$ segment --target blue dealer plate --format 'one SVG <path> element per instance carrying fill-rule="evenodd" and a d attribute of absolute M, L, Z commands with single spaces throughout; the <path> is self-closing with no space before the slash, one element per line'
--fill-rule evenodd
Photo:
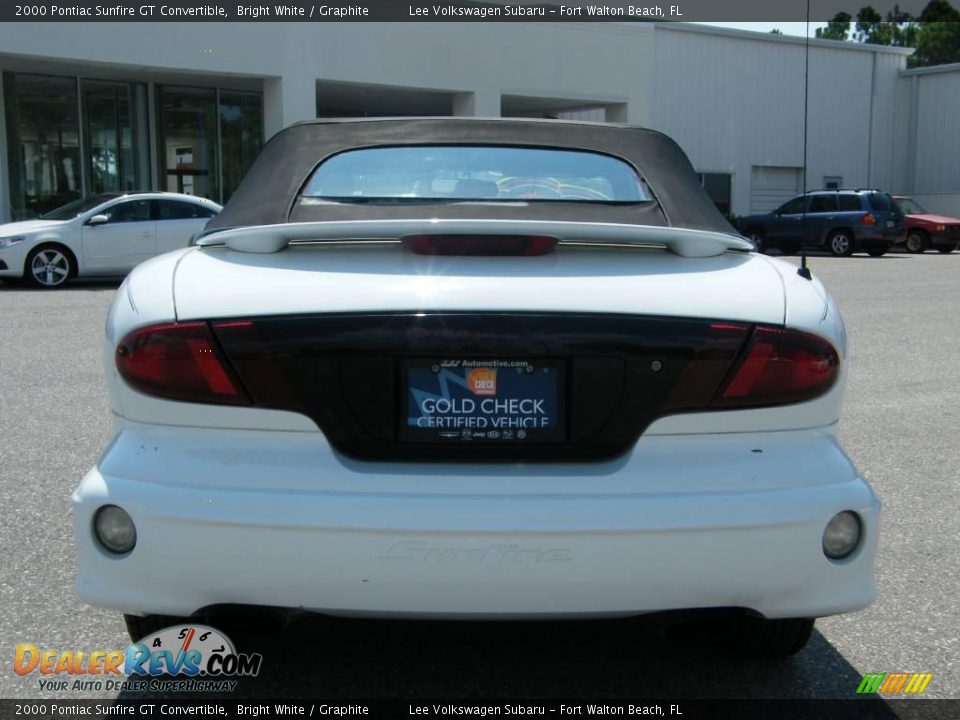
<path fill-rule="evenodd" d="M 406 361 L 402 369 L 403 407 L 405 411 L 400 430 L 400 439 L 405 442 L 448 443 L 478 442 L 493 443 L 561 443 L 565 436 L 562 413 L 563 363 L 558 361 L 469 359 L 443 358 Z"/>

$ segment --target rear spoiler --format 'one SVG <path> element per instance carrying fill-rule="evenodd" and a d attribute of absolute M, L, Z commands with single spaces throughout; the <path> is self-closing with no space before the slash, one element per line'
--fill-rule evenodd
<path fill-rule="evenodd" d="M 754 249 L 752 243 L 737 235 L 718 232 L 671 227 L 607 223 L 555 221 L 483 219 L 404 219 L 400 220 L 362 220 L 275 224 L 215 230 L 197 237 L 195 244 L 202 247 L 225 246 L 236 251 L 248 253 L 276 253 L 291 244 L 346 243 L 369 241 L 399 243 L 406 237 L 428 235 L 530 235 L 554 237 L 562 244 L 647 247 L 662 248 L 682 257 L 707 257 L 720 255 L 730 250 L 746 252 Z"/>

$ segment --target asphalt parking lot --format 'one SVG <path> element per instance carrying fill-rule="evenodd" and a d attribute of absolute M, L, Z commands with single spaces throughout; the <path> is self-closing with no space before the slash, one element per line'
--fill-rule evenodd
<path fill-rule="evenodd" d="M 852 697 L 863 672 L 933 672 L 926 697 L 960 697 L 960 512 L 960 442 L 960 310 L 960 254 L 915 256 L 895 253 L 879 259 L 812 257 L 809 266 L 826 281 L 844 312 L 851 344 L 847 401 L 839 430 L 844 445 L 885 503 L 878 567 L 879 601 L 863 612 L 820 620 L 810 645 L 795 658 L 771 664 L 729 658 L 690 643 L 661 641 L 637 631 L 636 622 L 450 624 L 297 618 L 286 624 L 270 624 L 249 637 L 247 650 L 264 653 L 263 674 L 238 688 L 244 696 L 551 698 Z M 0 583 L 0 697 L 77 697 L 76 693 L 39 692 L 36 675 L 21 678 L 12 672 L 13 647 L 22 642 L 59 650 L 123 649 L 128 641 L 119 615 L 86 606 L 75 599 L 70 495 L 82 474 L 95 462 L 110 433 L 100 358 L 103 319 L 118 283 L 93 282 L 46 293 L 0 283 L 0 499 L 2 503 Z M 91 692 L 82 697 L 114 697 L 117 693 Z"/>

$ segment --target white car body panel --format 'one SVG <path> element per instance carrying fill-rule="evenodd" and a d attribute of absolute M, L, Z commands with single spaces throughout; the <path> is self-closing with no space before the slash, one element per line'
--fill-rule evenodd
<path fill-rule="evenodd" d="M 823 616 L 864 607 L 876 597 L 873 568 L 877 544 L 879 502 L 837 443 L 834 431 L 846 375 L 824 396 L 795 406 L 680 414 L 657 419 L 627 454 L 604 462 L 553 464 L 442 464 L 357 461 L 334 450 L 310 418 L 290 411 L 180 403 L 144 395 L 123 383 L 113 362 L 115 345 L 130 330 L 156 323 L 245 316 L 396 310 L 481 310 L 619 313 L 703 317 L 784 325 L 812 332 L 832 342 L 845 361 L 846 337 L 836 306 L 819 281 L 802 279 L 793 265 L 751 253 L 687 259 L 656 249 L 562 247 L 545 257 L 440 257 L 412 255 L 398 246 L 295 246 L 257 257 L 225 247 L 189 248 L 155 258 L 136 269 L 121 287 L 107 321 L 104 355 L 117 436 L 74 494 L 79 563 L 77 591 L 85 601 L 130 613 L 184 615 L 221 603 L 299 607 L 333 614 L 447 618 L 627 615 L 676 608 L 745 607 L 771 618 Z M 106 502 L 128 510 L 138 527 L 138 546 L 127 559 L 108 555 L 89 532 L 95 511 Z M 825 523 L 842 509 L 861 515 L 865 537 L 854 555 L 838 563 L 825 558 L 819 544 Z"/>
<path fill-rule="evenodd" d="M 130 222 L 89 226 L 85 225 L 81 227 L 81 236 L 83 255 L 83 265 L 85 272 L 92 274 L 124 274 L 140 263 L 157 254 L 157 222 L 152 220 L 138 222 Z"/>
<path fill-rule="evenodd" d="M 864 607 L 875 598 L 873 569 L 879 503 L 828 431 L 642 438 L 627 455 L 603 463 L 548 465 L 398 464 L 357 462 L 336 454 L 319 434 L 165 428 L 125 423 L 116 440 L 74 495 L 80 567 L 77 590 L 86 602 L 127 612 L 187 615 L 200 608 L 225 603 L 295 607 L 342 615 L 460 618 L 625 615 L 675 608 L 748 607 L 770 618 L 822 616 Z M 124 506 L 140 529 L 138 543 L 150 553 L 117 560 L 88 537 L 94 511 L 106 502 Z M 838 509 L 854 509 L 864 520 L 865 541 L 855 555 L 839 564 L 826 561 L 819 547 L 824 525 Z"/>
<path fill-rule="evenodd" d="M 55 221 L 35 219 L 33 220 L 13 222 L 0 225 L 0 237 L 14 236 L 39 232 L 44 231 L 50 231 L 55 232 L 64 225 L 65 221 Z"/>
<path fill-rule="evenodd" d="M 184 247 L 183 238 L 189 239 L 198 233 L 202 231 L 207 221 L 206 219 L 169 219 L 156 221 L 156 253 L 164 253 Z"/>
<path fill-rule="evenodd" d="M 222 247 L 208 247 L 183 256 L 175 277 L 178 319 L 240 317 L 248 315 L 323 312 L 403 310 L 506 310 L 621 313 L 702 317 L 782 324 L 785 315 L 781 276 L 757 255 L 730 253 L 708 258 L 683 258 L 657 249 L 560 247 L 554 254 L 540 257 L 444 257 L 414 255 L 397 246 L 356 244 L 339 246 L 292 246 L 276 254 L 253 256 Z"/>
<path fill-rule="evenodd" d="M 842 349 L 842 323 L 825 289 L 797 276 L 795 266 L 756 254 L 683 259 L 660 250 L 632 248 L 561 248 L 555 255 L 538 258 L 464 258 L 415 256 L 393 245 L 325 247 L 295 246 L 275 255 L 261 256 L 252 265 L 247 255 L 223 247 L 193 248 L 150 261 L 166 265 L 164 274 L 148 265 L 129 276 L 130 296 L 139 309 L 143 297 L 159 302 L 140 313 L 118 315 L 116 307 L 107 328 L 107 345 L 113 348 L 130 329 L 158 322 L 250 316 L 262 314 L 300 314 L 322 307 L 325 312 L 376 311 L 392 308 L 423 310 L 503 310 L 612 312 L 700 316 L 781 324 L 788 304 L 792 312 L 792 326 L 824 336 Z M 130 420 L 163 424 L 317 432 L 315 424 L 303 415 L 276 410 L 186 404 L 144 395 L 121 383 L 114 364 L 108 363 L 111 393 Z M 780 408 L 680 414 L 658 419 L 647 429 L 646 435 L 802 429 L 830 426 L 838 417 L 844 387 L 842 379 L 827 395 L 784 411 Z M 763 304 L 762 298 L 783 297 L 782 283 L 790 282 L 789 302 Z M 171 289 L 155 279 L 177 268 Z M 691 272 L 698 272 L 694 289 L 683 280 Z M 434 304 L 436 296 L 445 298 L 442 306 Z M 203 281 L 215 274 L 217 283 Z M 171 291 L 177 295 L 175 312 Z"/>

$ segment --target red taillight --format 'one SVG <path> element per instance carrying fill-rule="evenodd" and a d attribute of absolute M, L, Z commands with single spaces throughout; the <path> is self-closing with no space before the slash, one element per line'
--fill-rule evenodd
<path fill-rule="evenodd" d="M 249 399 L 222 362 L 207 324 L 203 322 L 191 322 L 149 326 L 134 331 L 125 336 L 117 347 L 116 362 L 119 373 L 130 386 L 143 393 L 168 399 L 200 403 L 243 405 L 249 404 Z"/>
<path fill-rule="evenodd" d="M 839 373 L 839 355 L 830 343 L 809 333 L 772 327 L 758 326 L 754 330 L 741 362 L 736 366 L 713 399 L 711 407 L 741 408 L 775 405 L 806 401 L 826 393 L 834 385 Z"/>
<path fill-rule="evenodd" d="M 876 224 L 876 218 L 872 213 L 868 213 L 861 218 L 860 223 L 866 225 L 872 225 Z"/>
<path fill-rule="evenodd" d="M 441 235 L 419 235 L 403 237 L 401 241 L 405 248 L 416 254 L 427 255 L 500 256 L 537 256 L 547 254 L 553 251 L 558 243 L 558 238 L 548 236 L 476 235 Z"/>

